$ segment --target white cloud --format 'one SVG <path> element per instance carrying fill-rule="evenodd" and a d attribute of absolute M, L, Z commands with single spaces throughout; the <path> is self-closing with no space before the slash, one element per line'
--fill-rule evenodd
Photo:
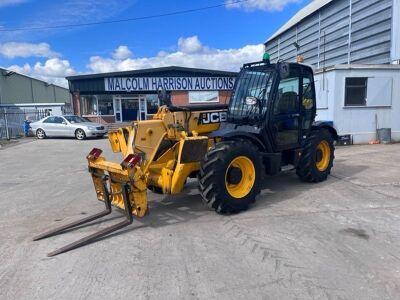
<path fill-rule="evenodd" d="M 7 69 L 29 76 L 51 83 L 67 87 L 67 82 L 65 78 L 67 76 L 75 75 L 76 71 L 72 68 L 68 60 L 64 60 L 57 58 L 52 58 L 45 61 L 44 63 L 38 62 L 33 65 L 27 64 L 22 65 L 24 66 L 13 65 L 7 68 Z"/>
<path fill-rule="evenodd" d="M 203 45 L 196 35 L 195 37 L 181 38 L 177 41 L 177 50 L 168 52 L 164 51 L 160 51 L 156 56 L 148 57 L 132 57 L 132 53 L 127 46 L 119 46 L 109 57 L 95 56 L 90 57 L 87 67 L 86 73 L 98 73 L 118 71 L 133 70 L 148 68 L 171 66 L 178 66 L 233 71 L 239 71 L 240 67 L 245 63 L 260 60 L 264 51 L 264 47 L 262 44 L 254 45 L 246 45 L 240 48 L 222 49 L 213 49 Z M 68 60 L 57 57 L 53 57 L 41 62 L 37 62 L 33 64 L 15 65 L 5 68 L 48 82 L 67 87 L 67 82 L 64 77 L 78 74 L 78 72 L 73 68 Z"/>
<path fill-rule="evenodd" d="M 253 11 L 253 10 L 272 11 L 280 11 L 286 6 L 292 3 L 298 3 L 302 1 L 303 0 L 251 0 L 239 2 L 236 0 L 226 0 L 225 2 L 225 6 L 230 9 L 235 9 L 242 8 L 246 10 Z"/>
<path fill-rule="evenodd" d="M 255 45 L 247 45 L 240 48 L 224 49 L 211 49 L 202 45 L 198 38 L 195 36 L 187 38 L 180 38 L 178 41 L 178 50 L 174 52 L 169 52 L 161 51 L 158 55 L 151 57 L 133 58 L 129 58 L 122 60 L 117 60 L 112 58 L 97 56 L 92 56 L 87 66 L 90 72 L 98 73 L 107 72 L 131 70 L 147 68 L 170 66 L 178 66 L 203 68 L 232 71 L 238 71 L 244 63 L 261 60 L 264 49 L 263 44 Z"/>
<path fill-rule="evenodd" d="M 70 65 L 70 62 L 67 60 L 62 60 L 58 58 L 51 58 L 53 59 L 49 59 L 43 64 L 40 62 L 38 62 L 34 65 L 33 69 L 34 73 L 45 76 L 50 77 L 62 77 L 69 76 L 75 74 L 75 72 Z"/>
<path fill-rule="evenodd" d="M 4 7 L 9 6 L 18 5 L 29 1 L 27 0 L 0 0 L 0 7 Z"/>
<path fill-rule="evenodd" d="M 32 43 L 10 42 L 5 43 L 0 43 L 0 55 L 4 56 L 8 58 L 22 57 L 26 58 L 27 57 L 47 57 L 45 58 L 55 57 L 59 56 L 59 54 L 51 50 L 50 45 L 46 43 L 38 43 L 36 44 Z"/>
<path fill-rule="evenodd" d="M 116 49 L 112 55 L 113 58 L 116 59 L 123 60 L 128 58 L 132 56 L 132 52 L 131 51 L 127 46 L 123 45 L 121 45 Z"/>
<path fill-rule="evenodd" d="M 199 53 L 205 50 L 206 50 L 198 38 L 198 36 L 191 36 L 193 37 L 183 38 L 184 37 L 179 38 L 178 43 L 178 47 L 179 51 L 190 54 L 191 53 Z"/>

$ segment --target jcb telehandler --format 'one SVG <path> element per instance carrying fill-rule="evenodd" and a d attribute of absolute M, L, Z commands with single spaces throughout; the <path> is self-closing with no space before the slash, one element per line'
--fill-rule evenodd
<path fill-rule="evenodd" d="M 122 162 L 118 163 L 107 161 L 102 155 L 102 150 L 94 148 L 87 156 L 88 168 L 93 180 L 97 198 L 105 203 L 106 209 L 102 212 L 42 234 L 33 239 L 37 240 L 48 237 L 111 213 L 112 205 L 121 209 L 126 213 L 126 220 L 91 235 L 48 254 L 52 256 L 81 246 L 132 223 L 133 216 L 142 217 L 148 212 L 147 189 L 157 193 L 174 194 L 181 192 L 188 177 L 197 177 L 201 196 L 210 207 L 221 213 L 234 213 L 246 210 L 260 192 L 265 175 L 275 175 L 283 169 L 293 168 L 301 179 L 308 182 L 320 182 L 326 180 L 331 170 L 334 158 L 334 140 L 338 138 L 337 133 L 330 122 L 315 122 L 316 110 L 316 101 L 313 74 L 311 67 L 302 64 L 279 62 L 275 64 L 270 64 L 268 54 L 264 54 L 263 61 L 245 64 L 242 68 L 236 81 L 229 105 L 174 106 L 169 103 L 160 107 L 153 120 L 135 121 L 131 126 L 109 133 L 109 140 L 113 151 L 122 153 Z"/>

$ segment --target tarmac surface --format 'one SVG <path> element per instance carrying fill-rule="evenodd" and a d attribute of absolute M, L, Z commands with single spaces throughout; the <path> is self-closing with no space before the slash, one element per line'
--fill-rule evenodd
<path fill-rule="evenodd" d="M 255 205 L 245 212 L 237 215 L 221 216 L 210 210 L 202 203 L 195 181 L 189 182 L 181 195 L 165 196 L 149 193 L 150 215 L 135 221 L 131 226 L 89 245 L 49 259 L 47 253 L 119 221 L 122 216 L 117 210 L 104 219 L 55 237 L 33 243 L 32 237 L 48 229 L 80 218 L 103 209 L 103 204 L 97 201 L 87 167 L 85 156 L 95 146 L 104 149 L 106 157 L 121 160 L 118 155 L 112 154 L 107 139 L 83 141 L 64 139 L 51 139 L 20 144 L 0 149 L 0 299 L 260 299 L 400 299 L 400 145 L 384 145 L 341 147 L 337 149 L 335 164 L 331 177 L 322 184 L 309 184 L 299 181 L 294 171 L 265 179 L 265 186 Z"/>

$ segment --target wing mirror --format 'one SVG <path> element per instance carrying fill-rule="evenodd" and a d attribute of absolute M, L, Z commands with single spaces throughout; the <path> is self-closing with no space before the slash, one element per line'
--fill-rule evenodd
<path fill-rule="evenodd" d="M 251 106 L 253 106 L 257 104 L 257 98 L 253 96 L 248 96 L 248 98 L 247 96 L 245 100 L 246 104 L 246 105 Z"/>
<path fill-rule="evenodd" d="M 62 122 L 63 125 L 67 125 L 67 122 L 65 121 Z"/>

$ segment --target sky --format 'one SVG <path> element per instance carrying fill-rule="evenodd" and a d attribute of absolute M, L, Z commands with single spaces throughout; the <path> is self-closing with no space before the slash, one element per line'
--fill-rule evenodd
<path fill-rule="evenodd" d="M 179 66 L 203 68 L 231 71 L 238 71 L 243 63 L 260 60 L 264 51 L 263 43 L 298 11 L 310 2 L 310 0 L 175 0 L 37 0 L 0 0 L 0 66 L 30 76 L 63 86 L 67 85 L 66 76 L 167 66 Z M 66 25 L 88 23 L 98 23 L 166 14 L 219 5 L 219 7 L 163 17 L 148 18 L 132 21 L 83 26 L 61 27 Z"/>

